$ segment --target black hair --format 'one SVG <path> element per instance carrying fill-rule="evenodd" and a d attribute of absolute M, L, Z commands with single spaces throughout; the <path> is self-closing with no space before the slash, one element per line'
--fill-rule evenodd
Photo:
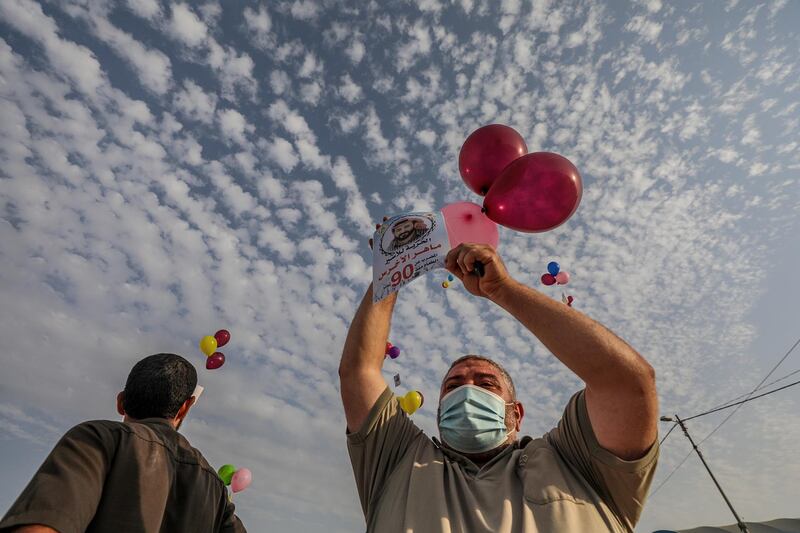
<path fill-rule="evenodd" d="M 168 353 L 160 353 L 146 357 L 135 364 L 128 376 L 124 390 L 123 405 L 126 414 L 135 419 L 154 418 L 174 418 L 185 401 L 190 398 L 197 384 L 197 372 L 193 365 L 180 355 Z"/>

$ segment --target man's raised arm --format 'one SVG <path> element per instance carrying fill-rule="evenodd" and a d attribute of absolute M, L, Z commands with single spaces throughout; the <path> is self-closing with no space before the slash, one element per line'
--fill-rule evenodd
<path fill-rule="evenodd" d="M 527 328 L 564 364 L 586 383 L 586 404 L 593 430 L 600 445 L 622 459 L 636 459 L 644 455 L 653 444 L 657 436 L 658 403 L 654 370 L 641 355 L 605 327 L 583 314 L 511 278 L 495 250 L 488 245 L 461 245 L 449 253 L 447 260 L 447 268 L 465 282 L 465 287 L 472 293 L 489 299 L 506 310 Z M 472 273 L 476 260 L 485 264 L 485 275 L 481 278 Z"/>
<path fill-rule="evenodd" d="M 341 392 L 346 418 L 348 430 L 353 433 L 359 430 L 373 406 L 387 386 L 382 376 L 381 371 L 385 356 L 385 349 L 390 327 L 391 317 L 397 297 L 396 291 L 378 303 L 373 303 L 373 288 L 371 283 L 350 326 L 344 346 L 339 369 Z"/>

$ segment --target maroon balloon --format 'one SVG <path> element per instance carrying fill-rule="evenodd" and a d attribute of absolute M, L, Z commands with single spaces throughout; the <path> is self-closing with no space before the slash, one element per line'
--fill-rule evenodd
<path fill-rule="evenodd" d="M 527 153 L 527 147 L 523 139 L 518 132 L 507 126 L 499 124 L 491 124 L 478 129 L 469 135 L 461 148 L 459 156 L 459 168 L 461 176 L 469 188 L 476 193 L 482 196 L 486 195 L 504 168 L 511 162 Z"/>
<path fill-rule="evenodd" d="M 399 356 L 401 352 L 400 350 L 397 346 L 393 346 L 389 349 L 388 354 L 390 358 L 395 359 Z"/>
<path fill-rule="evenodd" d="M 225 357 L 223 353 L 219 352 L 215 352 L 207 358 L 206 363 L 206 369 L 212 370 L 220 368 L 225 362 Z"/>
<path fill-rule="evenodd" d="M 214 334 L 214 336 L 217 341 L 217 347 L 223 347 L 230 341 L 231 335 L 229 331 L 225 329 L 221 329 Z"/>
<path fill-rule="evenodd" d="M 552 285 L 556 283 L 556 278 L 550 274 L 546 273 L 542 275 L 541 280 L 544 285 L 548 286 Z"/>
<path fill-rule="evenodd" d="M 484 200 L 484 207 L 489 218 L 499 224 L 518 231 L 535 233 L 550 230 L 565 222 L 577 209 L 582 195 L 582 179 L 576 167 L 567 159 L 557 154 L 548 152 L 537 152 L 522 156 L 514 161 L 505 168 L 492 187 Z"/>

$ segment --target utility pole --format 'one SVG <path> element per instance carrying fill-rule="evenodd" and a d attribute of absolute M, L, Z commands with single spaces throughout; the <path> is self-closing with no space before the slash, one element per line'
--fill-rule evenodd
<path fill-rule="evenodd" d="M 673 418 L 665 416 L 661 416 L 660 420 L 670 422 L 677 422 L 681 427 L 684 433 L 690 442 L 715 484 L 732 513 L 736 519 L 738 526 L 742 533 L 750 533 L 745 523 L 744 523 L 736 512 L 728 498 L 706 462 L 700 450 L 689 434 L 683 420 L 682 421 L 677 414 Z"/>

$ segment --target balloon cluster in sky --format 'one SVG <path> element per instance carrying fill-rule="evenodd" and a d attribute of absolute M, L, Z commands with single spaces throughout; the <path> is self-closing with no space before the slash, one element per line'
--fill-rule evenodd
<path fill-rule="evenodd" d="M 558 262 L 552 261 L 547 266 L 547 270 L 548 272 L 542 275 L 541 280 L 544 285 L 549 286 L 556 284 L 565 285 L 569 282 L 570 276 L 566 271 L 561 271 Z"/>
<path fill-rule="evenodd" d="M 207 357 L 206 364 L 207 369 L 212 370 L 220 368 L 225 362 L 225 355 L 221 352 L 216 351 L 217 348 L 225 346 L 229 341 L 231 336 L 229 330 L 221 329 L 212 336 L 204 336 L 199 343 L 200 349 Z"/>
<path fill-rule="evenodd" d="M 395 359 L 399 356 L 401 352 L 400 348 L 387 341 L 385 353 L 385 357 L 390 357 L 391 359 Z"/>
<path fill-rule="evenodd" d="M 544 232 L 555 228 L 565 222 L 576 210 L 582 197 L 582 179 L 577 169 L 569 160 L 558 154 L 547 152 L 527 153 L 527 147 L 521 136 L 513 129 L 504 125 L 492 124 L 480 128 L 469 135 L 461 149 L 459 156 L 459 170 L 464 181 L 471 190 L 484 197 L 483 211 L 490 220 L 511 229 L 524 232 Z"/>
<path fill-rule="evenodd" d="M 231 486 L 232 491 L 235 493 L 245 490 L 252 482 L 252 474 L 250 470 L 246 468 L 237 469 L 233 464 L 226 464 L 219 468 L 217 473 L 226 486 Z"/>

